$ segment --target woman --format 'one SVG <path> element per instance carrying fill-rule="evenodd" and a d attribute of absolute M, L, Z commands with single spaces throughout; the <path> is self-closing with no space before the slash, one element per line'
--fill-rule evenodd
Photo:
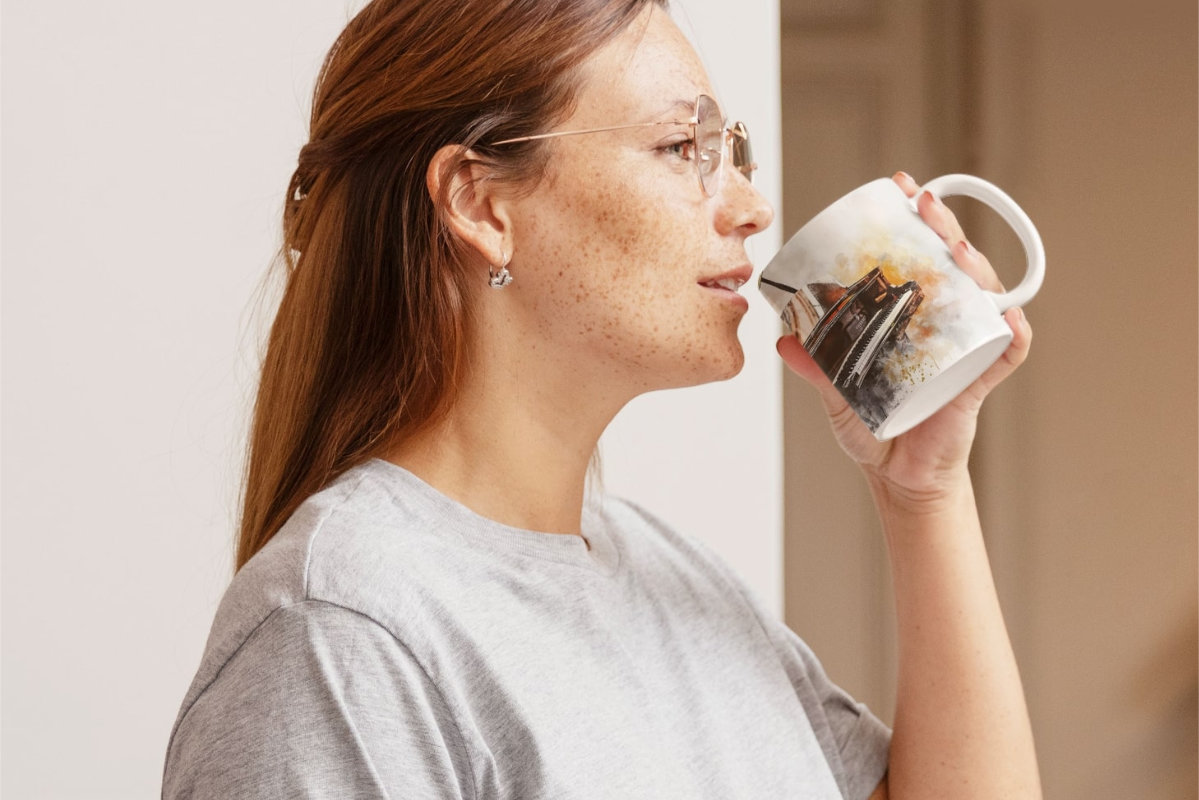
<path fill-rule="evenodd" d="M 375 0 L 350 23 L 326 60 L 285 213 L 288 281 L 266 354 L 252 437 L 236 576 L 219 610 L 201 667 L 180 712 L 167 754 L 164 797 L 756 797 L 1029 797 L 1039 795 L 1036 767 L 1020 685 L 992 586 L 965 464 L 980 402 L 1027 354 L 1031 331 L 1018 312 L 1008 316 L 1016 337 L 1004 360 L 957 401 L 921 427 L 885 446 L 871 439 L 793 339 L 779 341 L 780 355 L 821 390 L 840 440 L 871 482 L 893 555 L 902 644 L 895 734 L 829 682 L 802 641 L 760 609 L 729 571 L 706 551 L 631 504 L 584 493 L 589 462 L 607 422 L 637 393 L 730 378 L 743 366 L 736 330 L 748 303 L 734 290 L 751 277 L 743 242 L 771 223 L 772 211 L 747 180 L 752 165 L 733 153 L 709 83 L 699 59 L 659 3 L 644 0 Z M 925 194 L 920 213 L 952 244 L 959 263 L 986 284 L 996 279 L 944 208 Z M 911 196 L 918 187 L 902 173 L 896 178 Z"/>

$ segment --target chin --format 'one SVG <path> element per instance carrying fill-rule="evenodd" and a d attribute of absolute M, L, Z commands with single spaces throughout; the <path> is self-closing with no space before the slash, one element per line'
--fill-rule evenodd
<path fill-rule="evenodd" d="M 728 361 L 728 369 L 724 375 L 713 379 L 719 381 L 728 380 L 736 376 L 742 371 L 745 361 L 744 351 L 738 342 L 730 353 Z"/>
<path fill-rule="evenodd" d="M 725 365 L 725 372 L 714 380 L 728 380 L 737 375 L 742 371 L 745 361 L 745 355 L 743 347 L 735 328 L 730 336 L 722 343 L 724 350 L 724 356 L 718 363 Z"/>
<path fill-rule="evenodd" d="M 722 350 L 715 348 L 710 352 L 710 357 L 701 363 L 702 369 L 689 384 L 700 385 L 708 383 L 726 381 L 736 376 L 742 371 L 745 361 L 744 352 L 739 341 L 735 339 Z"/>
<path fill-rule="evenodd" d="M 704 342 L 693 340 L 693 345 L 683 353 L 677 348 L 664 349 L 658 352 L 652 360 L 627 362 L 635 371 L 634 385 L 637 393 L 696 386 L 728 380 L 739 374 L 744 367 L 745 355 L 740 342 L 734 332 L 731 336 L 723 336 Z"/>

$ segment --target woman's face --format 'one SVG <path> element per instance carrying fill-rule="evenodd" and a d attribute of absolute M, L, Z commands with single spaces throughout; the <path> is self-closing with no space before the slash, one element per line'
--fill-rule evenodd
<path fill-rule="evenodd" d="M 700 186 L 695 163 L 684 154 L 693 129 L 688 125 L 661 125 L 548 139 L 550 154 L 545 177 L 531 194 L 512 200 L 511 272 L 516 276 L 509 299 L 522 329 L 533 338 L 542 357 L 563 357 L 603 378 L 607 387 L 634 393 L 728 378 L 740 371 L 744 358 L 736 333 L 749 302 L 715 281 L 747 283 L 752 271 L 743 245 L 747 237 L 769 226 L 773 213 L 767 201 L 726 161 L 719 190 L 709 198 Z M 573 130 L 652 121 L 688 120 L 698 94 L 715 95 L 696 53 L 665 12 L 655 6 L 586 62 L 575 112 L 554 130 Z"/>

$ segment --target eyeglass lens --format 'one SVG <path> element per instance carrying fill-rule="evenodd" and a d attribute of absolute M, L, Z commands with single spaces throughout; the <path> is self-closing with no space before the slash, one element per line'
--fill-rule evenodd
<path fill-rule="evenodd" d="M 723 157 L 726 132 L 723 119 L 715 101 L 707 95 L 700 95 L 697 101 L 696 124 L 697 166 L 702 187 L 709 196 L 714 195 L 718 189 Z M 749 144 L 748 131 L 743 123 L 737 122 L 729 132 L 731 143 L 731 157 L 733 165 L 748 179 L 752 180 L 753 162 Z"/>
<path fill-rule="evenodd" d="M 723 121 L 715 101 L 706 95 L 700 95 L 697 101 L 696 116 L 696 129 L 697 165 L 701 183 L 705 192 L 710 196 L 714 195 L 717 189 L 722 164 L 724 139 Z"/>

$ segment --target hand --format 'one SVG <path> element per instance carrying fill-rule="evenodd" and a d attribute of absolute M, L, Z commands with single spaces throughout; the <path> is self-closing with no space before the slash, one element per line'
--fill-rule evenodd
<path fill-rule="evenodd" d="M 793 335 L 784 336 L 776 343 L 779 354 L 791 369 L 818 389 L 841 448 L 862 467 L 868 476 L 909 500 L 923 502 L 945 496 L 966 474 L 966 464 L 977 426 L 977 415 L 986 396 L 1027 358 L 1033 333 L 1021 309 L 1008 310 L 1004 316 L 1014 335 L 1011 343 L 999 360 L 949 404 L 915 428 L 887 442 L 878 442 Z M 917 202 L 921 218 L 948 244 L 956 264 L 986 290 L 1002 292 L 1002 286 L 988 260 L 968 243 L 954 214 L 937 199 L 925 191 Z M 915 196 L 920 187 L 910 176 L 901 172 L 892 177 L 909 198 Z"/>

